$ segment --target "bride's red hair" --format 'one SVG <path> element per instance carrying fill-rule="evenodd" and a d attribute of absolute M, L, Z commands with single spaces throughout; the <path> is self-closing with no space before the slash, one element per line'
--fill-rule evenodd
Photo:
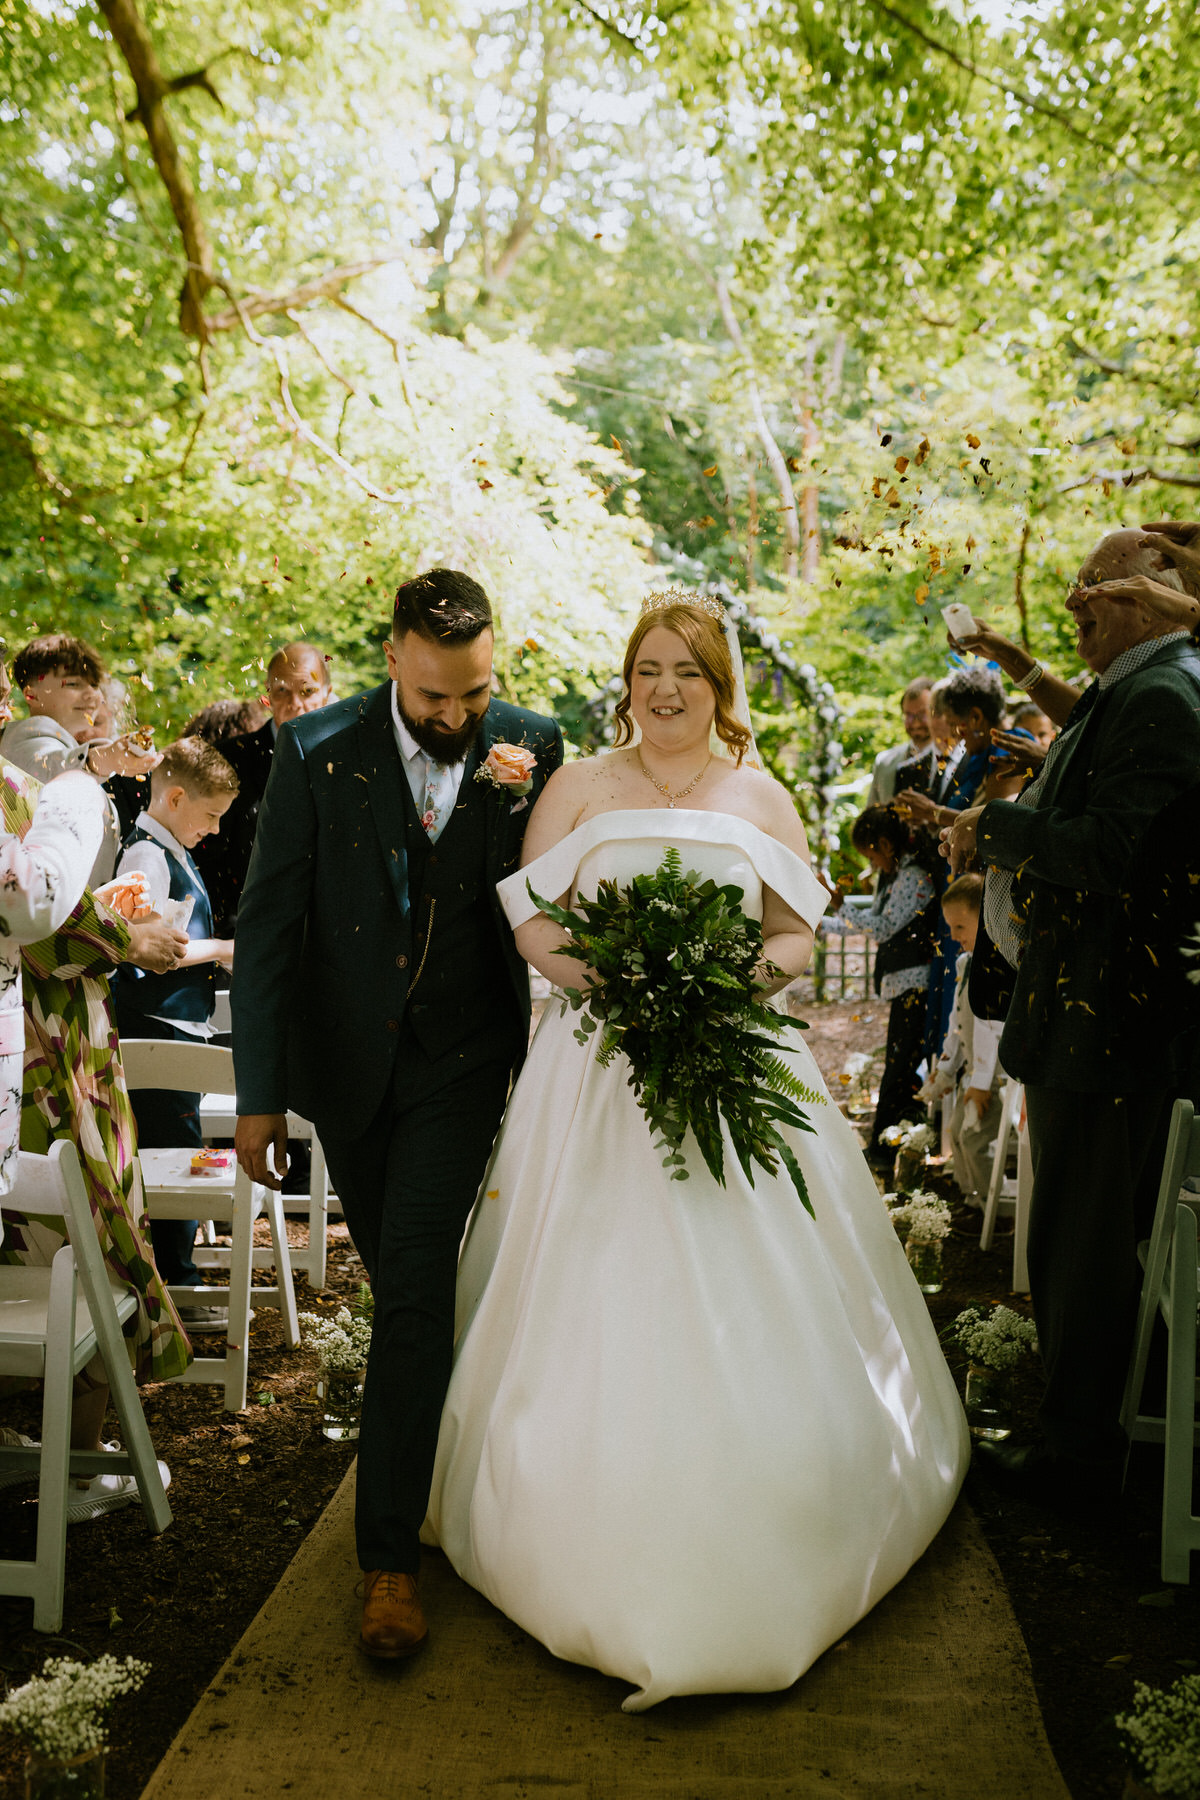
<path fill-rule="evenodd" d="M 749 732 L 734 715 L 735 682 L 728 642 L 720 623 L 707 612 L 682 602 L 643 613 L 630 636 L 623 663 L 624 692 L 615 709 L 616 733 L 613 746 L 619 748 L 632 741 L 635 729 L 630 719 L 631 679 L 640 648 L 648 632 L 660 625 L 682 639 L 713 692 L 715 701 L 714 728 L 739 767 L 752 739 Z"/>

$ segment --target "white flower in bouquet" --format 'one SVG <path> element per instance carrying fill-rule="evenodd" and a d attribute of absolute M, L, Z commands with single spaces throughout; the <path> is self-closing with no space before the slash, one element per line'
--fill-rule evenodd
<path fill-rule="evenodd" d="M 911 1195 L 903 1205 L 889 1208 L 894 1223 L 907 1227 L 910 1240 L 916 1243 L 931 1243 L 947 1238 L 951 1229 L 951 1210 L 947 1202 L 939 1196 L 929 1191 L 920 1191 Z M 885 1201 L 895 1197 L 885 1195 Z"/>
<path fill-rule="evenodd" d="M 298 1320 L 303 1344 L 315 1352 L 323 1372 L 329 1374 L 355 1374 L 365 1365 L 371 1342 L 372 1322 L 360 1297 L 360 1306 L 354 1310 L 343 1306 L 332 1316 L 301 1313 Z"/>
<path fill-rule="evenodd" d="M 88 1754 L 102 1747 L 106 1740 L 105 1712 L 119 1696 L 139 1690 L 149 1672 L 151 1665 L 130 1657 L 120 1660 L 106 1653 L 90 1664 L 68 1659 L 48 1659 L 41 1674 L 10 1693 L 0 1705 L 0 1728 L 8 1729 L 37 1754 L 63 1761 Z"/>
<path fill-rule="evenodd" d="M 1035 1324 L 1004 1305 L 985 1306 L 977 1305 L 966 1309 L 955 1318 L 951 1328 L 959 1344 L 972 1362 L 997 1371 L 1007 1371 L 1016 1367 L 1024 1355 L 1038 1348 Z"/>
<path fill-rule="evenodd" d="M 1125 1751 L 1138 1764 L 1143 1780 L 1165 1800 L 1200 1800 L 1200 1674 L 1190 1674 L 1176 1681 L 1168 1690 L 1156 1689 L 1142 1683 L 1135 1683 L 1133 1712 L 1116 1716 L 1114 1722 L 1122 1736 Z"/>

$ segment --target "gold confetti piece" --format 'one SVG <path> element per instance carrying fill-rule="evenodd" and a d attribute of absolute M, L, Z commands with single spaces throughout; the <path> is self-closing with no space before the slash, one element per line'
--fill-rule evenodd
<path fill-rule="evenodd" d="M 928 598 L 930 590 L 928 583 L 920 583 L 916 589 L 914 598 L 916 605 L 923 605 Z"/>
<path fill-rule="evenodd" d="M 703 474 L 706 478 L 710 478 L 716 476 L 718 472 L 718 465 L 713 465 L 703 470 Z"/>
<path fill-rule="evenodd" d="M 922 465 L 931 451 L 931 444 L 927 438 L 923 438 L 915 454 L 914 459 L 917 466 Z"/>
<path fill-rule="evenodd" d="M 981 442 L 979 436 L 972 432 L 966 433 L 966 441 L 969 447 L 973 449 L 979 449 Z"/>
<path fill-rule="evenodd" d="M 909 460 L 906 456 L 900 455 L 895 460 L 894 467 L 899 474 L 903 475 L 909 466 Z"/>
<path fill-rule="evenodd" d="M 237 1456 L 236 1460 L 239 1465 L 246 1465 L 250 1463 L 250 1458 L 248 1454 L 244 1452 Z"/>
<path fill-rule="evenodd" d="M 889 488 L 884 498 L 887 506 L 895 508 L 900 506 L 901 502 L 901 498 L 897 488 L 893 486 Z"/>

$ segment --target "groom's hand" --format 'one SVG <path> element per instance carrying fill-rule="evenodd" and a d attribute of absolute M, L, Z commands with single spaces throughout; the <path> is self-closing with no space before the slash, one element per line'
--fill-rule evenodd
<path fill-rule="evenodd" d="M 285 1114 L 238 1115 L 234 1141 L 239 1165 L 250 1179 L 279 1192 L 289 1167 L 287 1153 L 287 1122 Z M 268 1160 L 268 1150 L 274 1146 L 274 1160 L 278 1175 L 272 1172 Z"/>

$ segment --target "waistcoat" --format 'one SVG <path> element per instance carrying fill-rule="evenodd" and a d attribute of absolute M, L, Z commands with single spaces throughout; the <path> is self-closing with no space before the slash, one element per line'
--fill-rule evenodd
<path fill-rule="evenodd" d="M 210 1019 L 215 1005 L 215 966 L 212 962 L 159 974 L 141 970 L 123 963 L 115 973 L 122 984 L 124 1005 L 146 1016 L 200 1023 Z M 170 877 L 169 897 L 172 901 L 192 898 L 193 906 L 186 933 L 193 940 L 213 937 L 213 915 L 205 885 L 190 855 L 182 861 L 147 830 L 135 828 L 125 840 L 127 847 L 137 842 L 151 842 L 164 851 Z"/>
<path fill-rule="evenodd" d="M 466 1037 L 521 1037 L 523 1023 L 500 940 L 487 865 L 487 808 L 497 797 L 474 780 L 475 757 L 469 758 L 455 807 L 437 842 L 432 844 L 419 819 L 406 783 L 406 838 L 413 930 L 412 968 L 405 1016 L 422 1049 L 431 1057 L 443 1056 Z"/>

